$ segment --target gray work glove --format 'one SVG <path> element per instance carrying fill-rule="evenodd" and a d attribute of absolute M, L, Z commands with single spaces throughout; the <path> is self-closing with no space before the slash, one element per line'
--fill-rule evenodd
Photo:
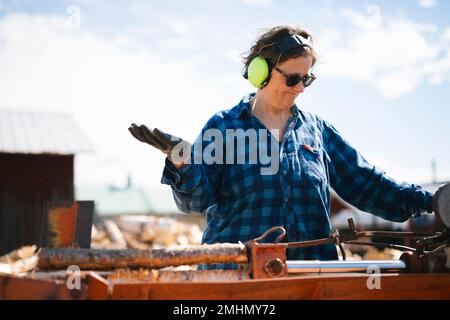
<path fill-rule="evenodd" d="M 450 230 L 450 183 L 446 183 L 438 188 L 438 189 L 433 196 L 432 203 L 432 208 L 435 213 L 440 219 L 446 228 Z"/>
<path fill-rule="evenodd" d="M 185 162 L 189 159 L 191 147 L 190 143 L 178 137 L 165 133 L 157 128 L 151 129 L 144 125 L 138 125 L 133 122 L 128 129 L 134 138 L 144 143 L 150 144 L 152 146 L 158 149 L 168 156 L 170 160 L 176 163 L 181 163 Z"/>

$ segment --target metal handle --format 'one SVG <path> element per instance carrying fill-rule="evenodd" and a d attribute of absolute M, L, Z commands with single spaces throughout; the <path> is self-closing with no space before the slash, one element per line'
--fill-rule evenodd
<path fill-rule="evenodd" d="M 270 228 L 266 231 L 260 236 L 259 237 L 254 239 L 255 242 L 259 242 L 263 240 L 269 235 L 277 231 L 280 231 L 281 233 L 276 239 L 275 237 L 274 243 L 277 243 L 281 241 L 286 235 L 286 231 L 283 227 L 279 226 L 278 226 Z"/>

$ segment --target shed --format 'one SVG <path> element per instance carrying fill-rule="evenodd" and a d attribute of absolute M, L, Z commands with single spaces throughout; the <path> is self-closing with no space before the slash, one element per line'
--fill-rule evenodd
<path fill-rule="evenodd" d="M 0 110 L 0 255 L 24 245 L 38 243 L 40 236 L 40 228 L 43 215 L 44 204 L 48 201 L 74 201 L 74 155 L 81 152 L 92 151 L 92 147 L 83 135 L 70 115 L 63 114 L 5 110 Z"/>

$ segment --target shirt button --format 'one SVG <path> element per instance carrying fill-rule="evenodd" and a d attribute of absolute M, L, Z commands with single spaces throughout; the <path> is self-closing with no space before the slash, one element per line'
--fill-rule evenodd
<path fill-rule="evenodd" d="M 287 174 L 287 170 L 283 170 L 283 174 L 286 175 Z"/>
<path fill-rule="evenodd" d="M 287 198 L 286 196 L 284 199 L 285 202 L 288 202 L 289 200 L 288 196 Z"/>

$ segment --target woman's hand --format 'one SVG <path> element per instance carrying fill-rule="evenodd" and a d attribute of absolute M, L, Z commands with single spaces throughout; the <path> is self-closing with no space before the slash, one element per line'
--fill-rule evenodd
<path fill-rule="evenodd" d="M 190 158 L 191 144 L 188 142 L 178 137 L 165 133 L 157 128 L 151 129 L 144 125 L 138 125 L 133 123 L 128 129 L 134 138 L 144 143 L 147 143 L 163 152 L 175 166 L 177 168 L 181 168 L 185 164 L 189 162 Z"/>

